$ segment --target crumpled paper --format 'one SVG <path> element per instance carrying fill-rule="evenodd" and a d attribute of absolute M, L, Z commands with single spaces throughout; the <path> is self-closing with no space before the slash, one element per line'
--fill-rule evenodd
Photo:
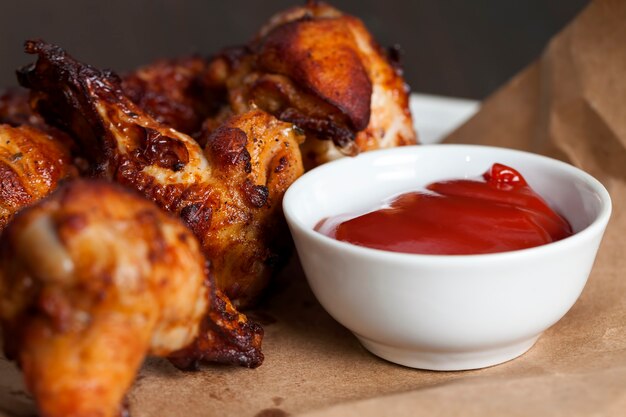
<path fill-rule="evenodd" d="M 614 203 L 613 214 L 587 286 L 574 308 L 558 323 L 546 332 L 526 355 L 505 364 L 480 370 L 459 372 L 435 372 L 410 369 L 384 361 L 366 352 L 352 335 L 324 312 L 311 294 L 296 258 L 282 274 L 271 296 L 261 308 L 249 314 L 265 326 L 264 350 L 267 362 L 256 370 L 210 365 L 195 373 L 182 373 L 162 359 L 149 359 L 142 369 L 128 398 L 132 417 L 161 417 L 240 416 L 244 417 L 325 416 L 543 416 L 626 416 L 626 2 L 621 0 L 599 0 L 590 4 L 573 22 L 550 42 L 542 56 L 484 102 L 479 113 L 447 138 L 447 142 L 484 144 L 529 150 L 565 160 L 591 173 L 607 187 Z M 0 417 L 34 415 L 34 409 L 15 366 L 0 358 Z"/>

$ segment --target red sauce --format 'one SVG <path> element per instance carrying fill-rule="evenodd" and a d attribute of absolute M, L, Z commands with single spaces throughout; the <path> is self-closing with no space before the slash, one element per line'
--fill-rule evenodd
<path fill-rule="evenodd" d="M 515 169 L 496 163 L 481 178 L 472 180 L 462 179 L 432 183 L 423 191 L 408 192 L 385 202 L 381 208 L 359 216 L 340 215 L 322 220 L 314 229 L 338 240 L 362 246 L 390 251 L 421 254 L 446 254 L 451 255 L 496 253 L 533 247 L 560 240 L 572 234 L 572 230 L 567 220 L 550 208 L 545 201 L 530 188 L 523 177 Z"/>

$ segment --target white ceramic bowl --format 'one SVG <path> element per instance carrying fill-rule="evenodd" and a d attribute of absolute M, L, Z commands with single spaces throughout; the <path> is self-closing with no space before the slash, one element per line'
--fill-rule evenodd
<path fill-rule="evenodd" d="M 436 370 L 459 370 L 486 367 L 510 360 L 526 352 L 543 332 L 564 316 L 578 298 L 586 282 L 611 211 L 610 198 L 605 188 L 590 175 L 566 163 L 529 153 L 494 147 L 451 145 L 405 147 L 366 153 L 354 158 L 345 158 L 314 169 L 295 182 L 285 194 L 283 206 L 305 274 L 312 289 L 322 306 L 340 323 L 352 331 L 369 351 L 390 361 L 412 367 Z M 506 164 L 520 171 L 533 189 L 570 222 L 576 234 L 561 241 L 533 248 L 494 254 L 470 255 L 420 255 L 396 253 L 362 247 L 335 240 L 312 230 L 318 221 L 329 216 L 372 208 L 388 197 L 440 180 L 479 177 L 495 162 Z"/>

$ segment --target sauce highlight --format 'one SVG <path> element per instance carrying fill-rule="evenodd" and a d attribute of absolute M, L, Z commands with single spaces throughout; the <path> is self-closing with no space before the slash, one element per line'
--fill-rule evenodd
<path fill-rule="evenodd" d="M 462 179 L 437 182 L 430 184 L 422 191 L 408 192 L 394 198 L 375 210 L 359 216 L 341 215 L 324 219 L 316 225 L 315 230 L 338 240 L 361 246 L 396 252 L 423 254 L 458 255 L 496 253 L 533 247 L 560 240 L 573 234 L 571 226 L 566 219 L 551 209 L 545 201 L 529 187 L 522 175 L 513 168 L 496 163 L 480 178 L 472 180 Z"/>

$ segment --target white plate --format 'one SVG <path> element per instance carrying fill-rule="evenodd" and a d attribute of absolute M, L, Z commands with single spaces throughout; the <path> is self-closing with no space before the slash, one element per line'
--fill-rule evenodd
<path fill-rule="evenodd" d="M 445 136 L 453 131 L 471 117 L 479 110 L 480 105 L 479 101 L 422 94 L 411 94 L 410 99 L 410 107 L 420 142 L 424 144 L 440 143 Z"/>

